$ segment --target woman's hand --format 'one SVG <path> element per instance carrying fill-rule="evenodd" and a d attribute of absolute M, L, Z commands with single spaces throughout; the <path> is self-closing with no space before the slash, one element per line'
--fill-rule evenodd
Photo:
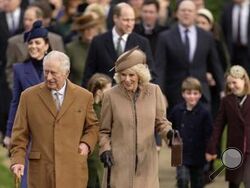
<path fill-rule="evenodd" d="M 106 167 L 110 168 L 114 163 L 113 160 L 114 162 L 112 152 L 109 150 L 106 151 L 104 151 L 100 156 L 101 161 L 104 163 L 104 167 L 106 168 Z"/>

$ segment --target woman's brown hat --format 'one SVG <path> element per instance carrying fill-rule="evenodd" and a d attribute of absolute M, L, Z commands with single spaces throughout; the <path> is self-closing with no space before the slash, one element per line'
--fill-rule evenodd
<path fill-rule="evenodd" d="M 135 65 L 140 64 L 146 64 L 146 57 L 145 53 L 141 50 L 140 50 L 138 46 L 135 47 L 127 51 L 120 55 L 115 63 L 115 67 L 114 67 L 110 70 L 110 71 L 114 69 L 115 68 L 115 73 L 116 72 L 119 72 L 132 67 Z"/>
<path fill-rule="evenodd" d="M 95 16 L 90 13 L 88 14 L 86 14 L 75 18 L 73 23 L 72 26 L 72 30 L 75 31 L 82 30 L 96 26 L 99 24 L 99 20 L 94 17 Z"/>

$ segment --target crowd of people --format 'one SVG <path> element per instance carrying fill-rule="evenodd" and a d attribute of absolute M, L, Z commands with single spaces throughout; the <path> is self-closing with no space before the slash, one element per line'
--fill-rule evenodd
<path fill-rule="evenodd" d="M 159 188 L 158 156 L 163 139 L 171 148 L 171 139 L 179 132 L 183 142 L 183 163 L 176 168 L 176 187 L 181 188 L 201 188 L 205 186 L 206 172 L 213 169 L 213 160 L 220 157 L 221 152 L 220 143 L 223 132 L 226 126 L 227 148 L 234 148 L 242 154 L 242 162 L 239 168 L 225 170 L 229 188 L 239 188 L 241 183 L 250 188 L 250 145 L 249 103 L 250 85 L 249 77 L 250 71 L 250 0 L 232 0 L 224 5 L 218 23 L 211 12 L 206 6 L 205 0 L 130 0 L 124 1 L 112 0 L 0 0 L 0 132 L 4 146 L 10 151 L 11 170 L 20 179 L 22 188 L 55 188 L 82 187 L 95 188 L 104 187 L 133 188 Z"/>

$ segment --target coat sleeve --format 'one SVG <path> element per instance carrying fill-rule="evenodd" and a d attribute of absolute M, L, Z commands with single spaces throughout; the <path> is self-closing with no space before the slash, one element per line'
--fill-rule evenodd
<path fill-rule="evenodd" d="M 166 102 L 162 93 L 159 87 L 160 86 L 156 86 L 156 113 L 155 124 L 157 132 L 165 139 L 166 137 L 167 132 L 171 129 L 172 129 L 172 123 L 167 120 L 166 115 Z"/>
<path fill-rule="evenodd" d="M 11 155 L 10 161 L 11 159 L 11 165 L 16 164 L 25 164 L 26 149 L 29 142 L 29 125 L 28 127 L 27 101 L 26 103 L 27 96 L 23 93 L 21 96 L 16 115 L 12 132 L 11 141 L 11 147 L 10 151 Z"/>
<path fill-rule="evenodd" d="M 175 117 L 177 116 L 178 118 L 177 112 L 178 114 L 178 112 L 175 107 L 169 112 L 171 113 L 168 113 L 168 120 L 172 123 L 172 127 L 173 129 L 177 129 L 178 131 L 178 126 L 176 120 L 177 119 L 179 119 Z"/>
<path fill-rule="evenodd" d="M 205 111 L 203 122 L 202 125 L 203 123 L 204 130 L 203 128 L 204 137 L 206 145 L 206 147 L 208 143 L 210 138 L 211 138 L 212 130 L 212 119 L 211 114 L 207 111 Z"/>
<path fill-rule="evenodd" d="M 110 96 L 105 93 L 104 92 L 104 96 L 102 104 L 101 115 L 101 122 L 100 135 L 100 139 L 99 143 L 100 147 L 100 154 L 104 152 L 104 151 L 111 150 L 111 143 L 110 139 L 111 135 L 112 123 L 113 116 L 112 115 L 112 110 Z"/>
<path fill-rule="evenodd" d="M 160 34 L 159 37 L 159 39 L 157 43 L 156 53 L 155 60 L 155 70 L 157 74 L 156 81 L 155 81 L 160 87 L 165 95 L 166 95 L 165 87 L 166 83 L 166 78 L 167 60 L 167 53 L 164 40 L 165 36 L 162 34 Z"/>
<path fill-rule="evenodd" d="M 8 40 L 8 46 L 7 44 L 6 54 L 7 62 L 5 70 L 6 77 L 9 88 L 12 89 L 13 87 L 13 69 L 12 71 L 13 64 L 17 63 L 17 55 L 15 54 L 17 50 L 16 47 L 15 43 L 11 40 Z"/>
<path fill-rule="evenodd" d="M 7 124 L 6 136 L 11 136 L 11 133 L 15 117 L 18 106 L 18 105 L 20 98 L 21 93 L 23 89 L 21 84 L 19 75 L 14 65 L 13 69 L 14 73 L 14 82 L 12 94 L 12 99 L 11 101 L 9 114 Z"/>
<path fill-rule="evenodd" d="M 209 140 L 207 150 L 206 152 L 212 154 L 216 154 L 216 147 L 219 142 L 219 141 L 221 137 L 226 124 L 227 123 L 226 118 L 225 110 L 225 106 L 224 102 L 225 98 L 224 98 L 221 103 L 220 106 L 217 117 L 216 118 L 213 127 L 212 135 L 210 139 Z"/>
<path fill-rule="evenodd" d="M 152 82 L 155 82 L 156 80 L 157 74 L 156 76 L 155 65 L 153 58 L 152 52 L 149 41 L 147 41 L 149 40 L 145 38 L 144 47 L 145 47 L 145 51 L 147 58 L 147 63 L 150 70 L 150 71 L 152 78 Z"/>
<path fill-rule="evenodd" d="M 215 42 L 211 36 L 210 39 L 210 50 L 208 58 L 210 59 L 208 61 L 211 65 L 211 67 L 213 75 L 216 81 L 217 87 L 219 91 L 223 91 L 224 83 L 224 79 L 223 75 L 224 75 L 220 61 L 216 47 Z"/>
<path fill-rule="evenodd" d="M 81 142 L 87 143 L 90 148 L 90 152 L 92 153 L 96 144 L 98 139 L 99 123 L 97 119 L 96 115 L 93 108 L 93 97 L 92 94 L 90 98 L 89 96 L 89 101 L 87 107 L 85 122 L 84 128 L 83 130 L 83 134 L 81 140 Z"/>
<path fill-rule="evenodd" d="M 230 27 L 230 26 L 227 21 L 229 18 L 227 16 L 227 10 L 228 12 L 227 8 L 228 10 L 227 6 L 224 6 L 221 12 L 220 24 L 222 32 L 222 33 L 224 37 L 225 38 L 227 34 L 228 27 Z"/>

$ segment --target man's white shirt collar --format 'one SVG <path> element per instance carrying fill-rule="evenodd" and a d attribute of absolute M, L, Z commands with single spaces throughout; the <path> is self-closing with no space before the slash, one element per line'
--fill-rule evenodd
<path fill-rule="evenodd" d="M 116 41 L 117 41 L 119 37 L 122 37 L 122 41 L 123 39 L 125 43 L 126 42 L 129 35 L 130 34 L 125 34 L 121 36 L 118 34 L 115 28 L 116 27 L 113 27 L 112 32 L 113 40 Z"/>
<path fill-rule="evenodd" d="M 66 80 L 63 86 L 60 90 L 56 91 L 57 90 L 52 90 L 52 95 L 55 95 L 53 94 L 58 93 L 60 95 L 64 96 L 66 88 Z"/>

